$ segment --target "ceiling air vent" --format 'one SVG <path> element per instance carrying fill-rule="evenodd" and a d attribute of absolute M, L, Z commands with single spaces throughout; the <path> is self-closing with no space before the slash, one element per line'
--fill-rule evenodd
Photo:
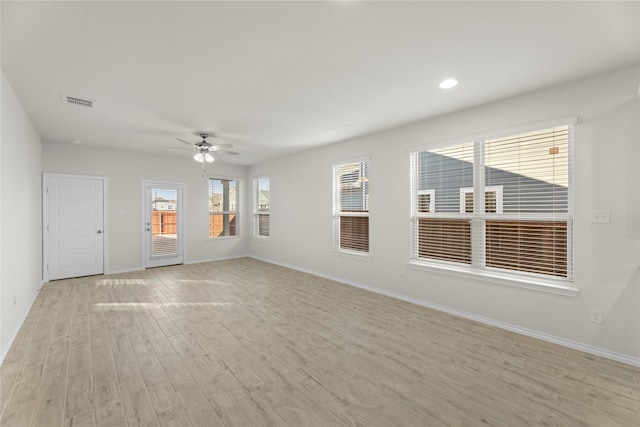
<path fill-rule="evenodd" d="M 94 102 L 93 101 L 75 97 L 63 95 L 63 102 L 72 105 L 83 107 L 93 108 L 94 104 Z"/>

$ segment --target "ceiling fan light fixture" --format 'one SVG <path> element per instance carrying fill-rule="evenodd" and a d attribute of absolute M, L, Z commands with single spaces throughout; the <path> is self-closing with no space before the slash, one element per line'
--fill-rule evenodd
<path fill-rule="evenodd" d="M 215 158 L 210 153 L 200 151 L 202 152 L 197 152 L 193 157 L 197 162 L 201 163 L 208 162 L 206 163 L 211 163 L 215 161 Z"/>

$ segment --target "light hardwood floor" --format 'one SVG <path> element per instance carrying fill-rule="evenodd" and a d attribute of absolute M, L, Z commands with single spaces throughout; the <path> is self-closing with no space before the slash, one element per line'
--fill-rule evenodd
<path fill-rule="evenodd" d="M 43 287 L 2 366 L 0 382 L 1 426 L 153 426 L 157 425 L 296 426 L 402 426 L 479 425 L 640 426 L 640 369 L 557 346 L 309 275 L 251 259 L 239 259 L 184 266 L 167 267 L 132 273 L 55 281 Z"/>

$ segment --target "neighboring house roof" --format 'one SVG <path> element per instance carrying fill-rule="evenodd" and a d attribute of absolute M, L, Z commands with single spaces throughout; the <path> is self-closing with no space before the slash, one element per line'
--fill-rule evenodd
<path fill-rule="evenodd" d="M 503 186 L 503 194 L 504 212 L 520 210 L 516 208 L 529 212 L 548 212 L 548 207 L 551 203 L 561 211 L 563 206 L 568 206 L 568 191 L 567 187 L 515 173 L 495 168 L 485 167 L 485 176 L 490 177 L 490 181 L 486 185 Z M 473 187 L 473 163 L 431 152 L 422 152 L 420 158 L 422 168 L 431 164 L 439 171 L 456 171 L 456 173 L 447 174 L 444 181 L 440 173 L 427 173 L 419 178 L 418 189 L 422 190 L 435 189 L 436 210 L 442 209 L 442 200 L 459 200 L 460 188 Z M 529 197 L 526 201 L 526 206 L 522 206 L 522 192 L 531 194 L 538 193 L 544 193 L 546 197 Z M 452 210 L 453 206 L 449 206 L 447 210 Z"/>
<path fill-rule="evenodd" d="M 258 200 L 260 204 L 266 204 L 268 205 L 270 201 L 269 196 L 270 198 L 270 194 L 269 190 L 259 190 L 258 195 Z"/>

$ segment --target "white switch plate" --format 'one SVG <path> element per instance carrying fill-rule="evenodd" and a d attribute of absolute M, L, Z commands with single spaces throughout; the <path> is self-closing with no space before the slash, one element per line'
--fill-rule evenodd
<path fill-rule="evenodd" d="M 591 213 L 591 223 L 610 223 L 610 211 L 608 210 L 592 210 Z"/>
<path fill-rule="evenodd" d="M 603 322 L 603 312 L 602 310 L 592 309 L 590 312 L 590 321 L 593 323 L 602 324 Z"/>

